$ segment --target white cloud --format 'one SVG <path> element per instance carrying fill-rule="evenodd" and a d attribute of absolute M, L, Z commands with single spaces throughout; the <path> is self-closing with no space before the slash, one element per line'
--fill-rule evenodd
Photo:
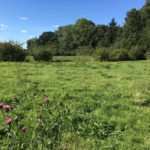
<path fill-rule="evenodd" d="M 2 24 L 0 24 L 0 30 L 6 30 L 8 27 L 8 25 Z"/>
<path fill-rule="evenodd" d="M 29 31 L 22 29 L 24 30 L 21 30 L 22 33 L 25 34 Z"/>
<path fill-rule="evenodd" d="M 20 17 L 20 20 L 25 21 L 29 20 L 28 19 L 28 17 Z"/>

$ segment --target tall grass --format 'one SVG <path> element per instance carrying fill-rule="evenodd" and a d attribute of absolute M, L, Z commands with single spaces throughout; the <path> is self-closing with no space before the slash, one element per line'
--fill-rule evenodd
<path fill-rule="evenodd" d="M 150 81 L 148 77 L 150 72 L 149 67 L 149 61 L 133 62 L 116 62 L 112 63 L 108 62 L 81 62 L 42 63 L 0 63 L 0 102 L 10 106 L 9 112 L 2 107 L 0 111 L 0 149 L 37 149 L 41 150 L 48 149 L 95 149 L 124 149 L 150 149 L 150 138 L 149 115 L 150 111 L 149 106 L 149 89 Z M 13 120 L 10 125 L 4 121 L 9 118 Z"/>

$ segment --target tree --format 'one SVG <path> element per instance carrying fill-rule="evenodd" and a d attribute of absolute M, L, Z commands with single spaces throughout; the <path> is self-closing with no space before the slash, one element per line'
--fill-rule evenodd
<path fill-rule="evenodd" d="M 90 43 L 90 46 L 94 48 L 98 47 L 96 46 L 100 47 L 104 47 L 105 44 L 103 42 L 104 37 L 108 29 L 108 26 L 104 25 L 97 25 L 94 30 Z"/>
<path fill-rule="evenodd" d="M 118 28 L 117 24 L 114 18 L 113 18 L 109 24 L 108 29 L 108 37 L 110 44 L 114 44 L 117 38 L 117 34 Z"/>
<path fill-rule="evenodd" d="M 41 35 L 40 36 L 38 40 L 38 44 L 41 46 L 43 46 L 47 44 L 53 44 L 57 42 L 57 37 L 55 33 L 53 32 L 45 32 Z"/>
<path fill-rule="evenodd" d="M 140 38 L 142 30 L 141 16 L 139 11 L 135 9 L 132 9 L 131 11 L 127 13 L 127 16 L 125 20 L 126 21 L 125 23 L 123 37 L 123 47 L 129 49 L 133 48 L 132 47 L 132 46 L 137 45 L 138 42 Z"/>
<path fill-rule="evenodd" d="M 75 30 L 75 42 L 76 42 L 78 46 L 89 46 L 90 44 L 91 38 L 93 34 L 95 28 L 95 24 L 91 21 L 84 18 L 80 19 L 78 19 L 75 24 L 74 26 Z"/>
<path fill-rule="evenodd" d="M 118 27 L 116 22 L 114 18 L 113 18 L 109 24 L 105 33 L 101 41 L 101 45 L 105 47 L 110 47 L 111 46 L 116 42 L 118 34 L 119 27 Z"/>
<path fill-rule="evenodd" d="M 96 25 L 91 21 L 85 18 L 78 19 L 73 25 L 68 25 L 60 27 L 57 31 L 53 32 L 45 32 L 38 38 L 30 39 L 27 43 L 29 49 L 35 48 L 36 50 L 40 46 L 45 48 L 53 54 L 56 55 L 91 55 L 95 52 L 97 48 L 104 49 L 100 55 L 105 58 L 109 52 L 110 59 L 114 60 L 118 60 L 137 59 L 144 59 L 145 52 L 150 52 L 150 13 L 150 0 L 147 0 L 144 6 L 139 10 L 133 9 L 127 13 L 125 20 L 125 24 L 121 27 L 117 24 L 114 18 L 113 18 L 108 25 Z M 107 53 L 107 48 L 109 50 Z"/>
<path fill-rule="evenodd" d="M 27 42 L 27 48 L 31 50 L 33 48 L 37 47 L 38 45 L 38 38 L 31 38 L 33 39 L 29 39 Z"/>
<path fill-rule="evenodd" d="M 73 49 L 75 49 L 77 46 L 74 40 L 74 26 L 72 25 L 67 25 L 69 26 L 60 27 L 56 33 L 58 38 L 59 49 L 64 51 L 65 49 L 66 53 L 71 53 Z"/>

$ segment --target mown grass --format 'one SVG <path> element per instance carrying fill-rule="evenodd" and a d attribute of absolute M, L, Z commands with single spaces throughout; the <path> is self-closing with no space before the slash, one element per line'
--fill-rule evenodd
<path fill-rule="evenodd" d="M 150 150 L 150 84 L 150 61 L 128 62 L 86 62 L 84 61 L 80 62 L 76 62 L 32 63 L 0 63 L 0 102 L 8 103 L 13 108 L 10 112 L 6 114 L 1 110 L 0 125 L 0 149 L 5 149 L 10 148 L 15 149 L 53 149 L 82 150 L 86 149 L 113 150 L 123 150 L 127 149 L 132 150 Z M 4 119 L 8 117 L 14 118 L 16 125 L 8 126 L 4 123 Z M 24 133 L 20 133 L 18 128 L 23 125 L 29 129 Z M 51 101 L 47 104 L 43 104 L 43 98 L 49 97 Z M 37 118 L 41 117 L 43 124 L 37 123 Z M 7 136 L 9 132 L 11 135 Z"/>

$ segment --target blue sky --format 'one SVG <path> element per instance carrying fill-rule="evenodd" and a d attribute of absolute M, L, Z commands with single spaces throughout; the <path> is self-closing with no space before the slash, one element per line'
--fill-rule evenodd
<path fill-rule="evenodd" d="M 61 26 L 69 24 L 73 24 L 79 18 L 87 18 L 93 21 L 97 24 L 108 24 L 112 18 L 115 18 L 117 22 L 121 25 L 124 23 L 124 19 L 126 15 L 126 12 L 133 8 L 140 9 L 144 4 L 146 0 L 0 0 L 0 41 L 13 40 L 18 41 L 24 43 L 29 39 L 33 37 L 38 36 L 43 32 L 52 30 L 53 32 L 59 26 Z"/>

